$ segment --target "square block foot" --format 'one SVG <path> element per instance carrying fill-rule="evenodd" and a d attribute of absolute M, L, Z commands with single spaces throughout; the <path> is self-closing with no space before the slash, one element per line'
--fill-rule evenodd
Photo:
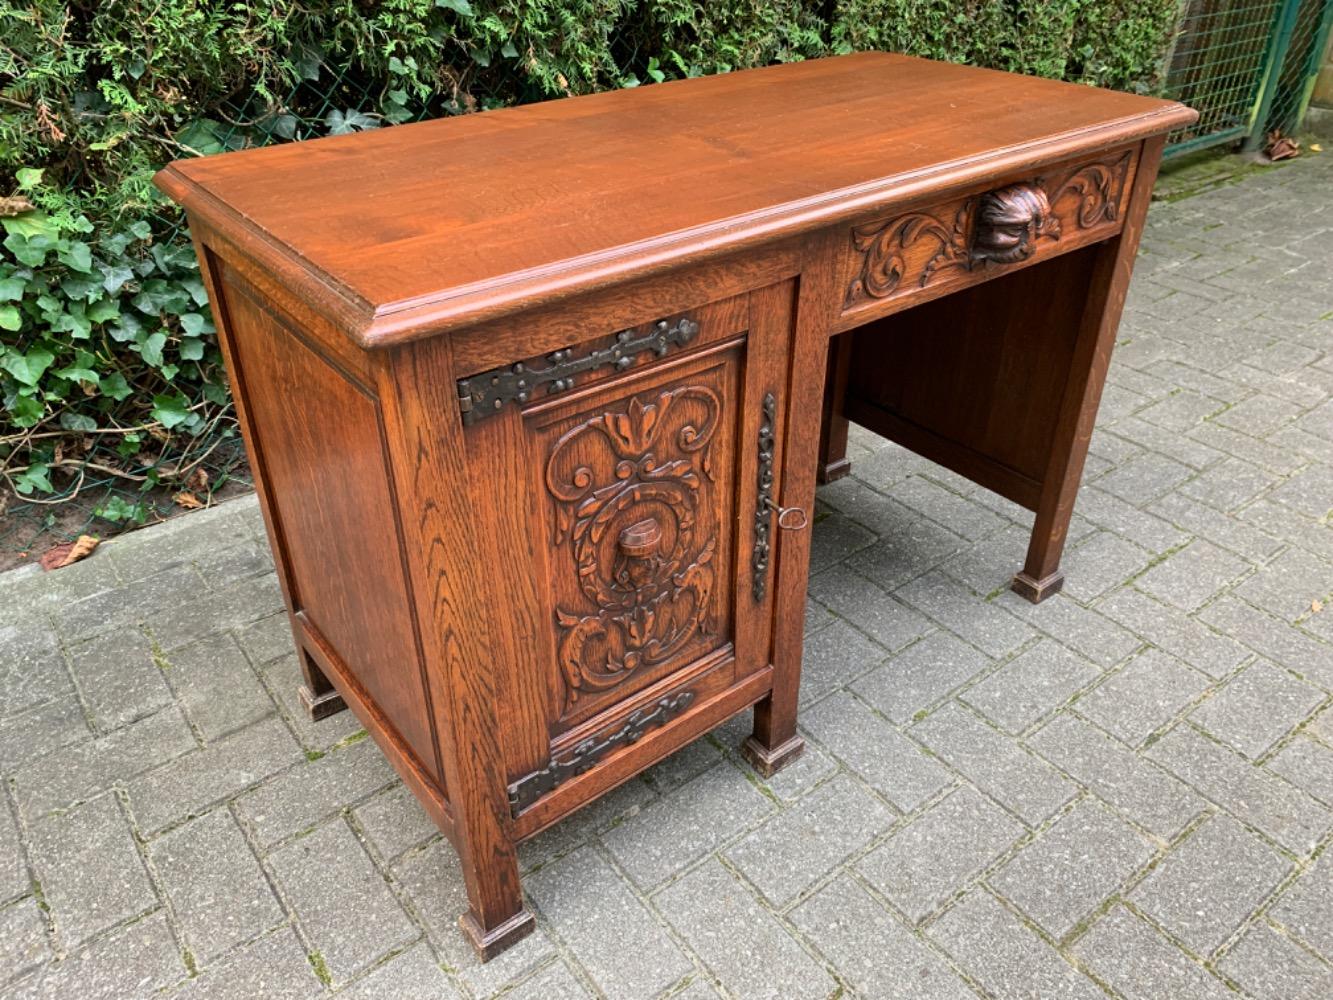
<path fill-rule="evenodd" d="M 757 742 L 751 735 L 745 739 L 740 748 L 742 755 L 753 768 L 763 777 L 767 779 L 799 758 L 805 748 L 804 739 L 798 736 L 792 738 L 773 750 L 769 750 Z"/>
<path fill-rule="evenodd" d="M 822 484 L 828 484 L 845 477 L 850 473 L 851 463 L 848 459 L 844 458 L 817 468 L 817 483 Z"/>
<path fill-rule="evenodd" d="M 346 710 L 347 706 L 342 696 L 334 689 L 317 696 L 312 693 L 306 684 L 301 684 L 298 689 L 298 700 L 313 721 L 317 721 Z"/>
<path fill-rule="evenodd" d="M 1023 572 L 1016 574 L 1011 584 L 1011 589 L 1024 598 L 1034 604 L 1038 604 L 1061 590 L 1064 583 L 1064 575 L 1062 571 L 1058 571 L 1040 580 L 1035 580 Z"/>
<path fill-rule="evenodd" d="M 526 909 L 521 909 L 518 913 L 489 932 L 484 932 L 471 913 L 465 913 L 459 919 L 460 927 L 482 963 L 488 962 L 533 932 L 536 926 L 534 916 Z"/>

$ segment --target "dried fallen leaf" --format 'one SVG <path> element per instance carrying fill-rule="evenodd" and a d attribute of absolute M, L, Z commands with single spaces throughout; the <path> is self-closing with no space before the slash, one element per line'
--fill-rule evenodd
<path fill-rule="evenodd" d="M 16 195 L 8 197 L 0 197 L 0 216 L 8 217 L 17 216 L 35 209 L 34 204 L 24 196 Z"/>
<path fill-rule="evenodd" d="M 1323 148 L 1322 144 L 1318 143 L 1311 143 L 1308 148 L 1312 152 L 1319 153 L 1323 152 Z"/>
<path fill-rule="evenodd" d="M 173 499 L 176 504 L 185 509 L 200 509 L 206 505 L 201 501 L 192 493 L 188 491 L 182 491 L 174 494 Z"/>
<path fill-rule="evenodd" d="M 203 467 L 197 466 L 193 472 L 186 478 L 185 485 L 192 490 L 203 490 L 207 488 L 209 481 L 209 474 Z"/>
<path fill-rule="evenodd" d="M 1316 599 L 1311 601 L 1311 613 L 1318 613 L 1322 611 L 1324 606 L 1320 600 Z"/>
<path fill-rule="evenodd" d="M 1299 144 L 1293 139 L 1282 134 L 1279 130 L 1275 129 L 1267 135 L 1267 140 L 1264 150 L 1265 155 L 1273 162 L 1293 158 L 1299 156 L 1301 151 Z"/>
<path fill-rule="evenodd" d="M 81 535 L 75 541 L 63 543 L 52 548 L 38 560 L 43 569 L 48 571 L 70 565 L 85 558 L 93 552 L 99 545 L 99 540 L 96 536 L 86 535 Z"/>

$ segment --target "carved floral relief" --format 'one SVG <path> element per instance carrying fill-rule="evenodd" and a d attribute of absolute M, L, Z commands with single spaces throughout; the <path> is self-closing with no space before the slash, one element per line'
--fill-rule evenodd
<path fill-rule="evenodd" d="M 569 558 L 588 607 L 557 606 L 558 660 L 566 691 L 566 715 L 584 695 L 611 689 L 646 667 L 665 662 L 697 637 L 712 634 L 716 539 L 704 498 L 712 480 L 711 447 L 722 413 L 722 400 L 712 387 L 687 385 L 635 396 L 568 429 L 551 446 L 545 468 L 545 486 L 556 507 L 554 540 L 559 559 Z"/>

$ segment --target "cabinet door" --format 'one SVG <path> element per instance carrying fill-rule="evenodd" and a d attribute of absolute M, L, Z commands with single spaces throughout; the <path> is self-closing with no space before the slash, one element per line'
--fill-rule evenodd
<path fill-rule="evenodd" d="M 521 396 L 467 428 L 475 498 L 491 506 L 498 540 L 494 620 L 507 660 L 496 672 L 512 778 L 545 769 L 546 778 L 520 795 L 516 813 L 562 778 L 549 771 L 581 746 L 576 771 L 594 767 L 642 729 L 664 724 L 770 663 L 774 520 L 761 498 L 777 497 L 788 319 L 774 314 L 772 289 L 608 333 L 583 344 L 467 380 L 477 407 L 487 414 L 494 406 L 489 390 L 501 391 L 515 373 L 526 377 Z M 566 370 L 570 381 L 549 381 Z"/>

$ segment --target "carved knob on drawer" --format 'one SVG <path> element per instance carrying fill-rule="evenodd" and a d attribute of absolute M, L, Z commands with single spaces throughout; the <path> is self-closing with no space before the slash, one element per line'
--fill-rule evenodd
<path fill-rule="evenodd" d="M 1011 263 L 1027 259 L 1034 252 L 1037 239 L 1041 236 L 1059 237 L 1058 220 L 1052 216 L 1049 200 L 1045 192 L 1036 185 L 1024 183 L 1013 185 L 990 192 L 982 196 L 979 203 L 970 254 L 973 264 L 988 262 Z"/>

